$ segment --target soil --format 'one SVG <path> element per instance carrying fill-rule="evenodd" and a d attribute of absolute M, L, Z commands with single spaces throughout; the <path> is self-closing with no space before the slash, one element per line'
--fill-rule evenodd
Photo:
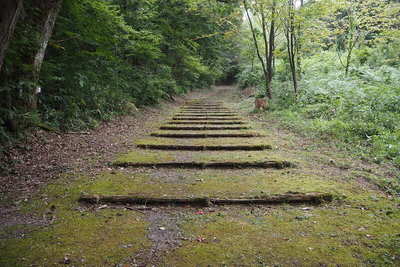
<path fill-rule="evenodd" d="M 117 118 L 109 122 L 102 123 L 98 128 L 80 133 L 56 133 L 39 130 L 34 131 L 22 141 L 7 149 L 0 157 L 0 164 L 3 170 L 0 174 L 0 227 L 23 221 L 28 222 L 42 223 L 42 219 L 36 219 L 19 213 L 19 203 L 28 202 L 31 197 L 47 184 L 55 181 L 65 174 L 84 173 L 96 174 L 107 169 L 110 159 L 117 153 L 128 151 L 134 147 L 132 140 L 151 131 L 151 123 L 156 123 L 163 119 L 172 110 L 181 105 L 185 101 L 183 97 L 176 97 L 174 102 L 164 101 L 159 106 L 141 108 L 136 114 Z"/>

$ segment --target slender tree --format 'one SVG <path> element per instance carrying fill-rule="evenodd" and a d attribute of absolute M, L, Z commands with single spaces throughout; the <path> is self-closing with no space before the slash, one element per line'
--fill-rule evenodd
<path fill-rule="evenodd" d="M 337 40 L 337 48 L 338 56 L 339 60 L 345 71 L 345 75 L 347 76 L 349 71 L 352 59 L 353 50 L 359 42 L 361 38 L 361 31 L 360 31 L 358 15 L 352 1 L 345 3 L 346 5 L 344 12 L 346 13 L 343 22 L 342 26 L 344 30 Z M 346 51 L 343 58 L 342 50 Z"/>
<path fill-rule="evenodd" d="M 48 43 L 52 35 L 57 16 L 61 7 L 63 0 L 49 0 L 43 1 L 37 0 L 33 2 L 34 6 L 39 12 L 40 16 L 36 18 L 32 18 L 32 22 L 39 26 L 38 27 L 39 37 L 37 41 L 37 45 L 38 49 L 32 54 L 27 56 L 28 64 L 32 65 L 31 69 L 25 76 L 28 85 L 27 88 L 23 88 L 26 94 L 25 99 L 25 108 L 28 110 L 33 110 L 37 109 L 37 94 L 39 90 L 38 84 L 40 76 L 39 77 L 41 68 L 44 58 Z"/>
<path fill-rule="evenodd" d="M 265 81 L 266 93 L 268 98 L 271 99 L 272 97 L 272 84 L 275 46 L 275 41 L 277 28 L 276 24 L 277 16 L 277 1 L 275 0 L 269 1 L 267 6 L 264 1 L 256 1 L 254 6 L 252 6 L 253 16 L 259 16 L 261 31 L 262 29 L 262 40 L 264 48 L 264 54 L 262 54 L 257 35 L 257 30 L 254 25 L 252 17 L 250 14 L 250 6 L 246 0 L 243 0 L 244 9 L 247 17 L 252 35 L 253 40 L 255 49 L 263 70 L 263 74 Z M 269 11 L 269 14 L 266 13 Z"/>
<path fill-rule="evenodd" d="M 285 22 L 285 33 L 288 58 L 293 85 L 294 93 L 296 96 L 298 91 L 296 58 L 298 58 L 298 44 L 297 46 L 298 40 L 296 35 L 295 26 L 295 13 L 294 0 L 288 0 L 287 7 L 287 18 L 284 18 Z"/>

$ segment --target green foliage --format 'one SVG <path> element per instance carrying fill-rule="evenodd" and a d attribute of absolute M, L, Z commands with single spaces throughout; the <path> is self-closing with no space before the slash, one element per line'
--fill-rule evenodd
<path fill-rule="evenodd" d="M 258 63 L 256 66 L 245 66 L 241 69 L 239 74 L 237 75 L 237 79 L 239 87 L 243 89 L 249 87 L 256 87 L 260 82 L 263 78 L 261 68 Z"/>
<path fill-rule="evenodd" d="M 279 110 L 289 108 L 293 111 L 300 113 L 303 118 L 308 120 L 308 128 L 317 136 L 323 136 L 328 139 L 336 138 L 348 143 L 355 144 L 363 147 L 371 153 L 376 162 L 388 159 L 400 164 L 399 130 L 400 126 L 400 70 L 386 65 L 374 68 L 367 65 L 361 65 L 352 69 L 351 77 L 345 77 L 339 66 L 334 61 L 334 52 L 326 52 L 309 58 L 304 62 L 305 70 L 301 91 L 294 106 L 291 101 L 282 101 L 283 93 L 275 100 L 272 109 Z"/>
<path fill-rule="evenodd" d="M 301 23 L 296 30 L 300 42 L 298 63 L 299 69 L 299 92 L 295 97 L 291 89 L 292 82 L 285 42 L 279 39 L 276 46 L 273 87 L 275 88 L 273 98 L 269 105 L 270 110 L 293 127 L 298 128 L 316 137 L 343 144 L 350 149 L 369 154 L 369 158 L 378 162 L 386 160 L 392 161 L 400 167 L 400 148 L 399 144 L 400 118 L 400 67 L 398 57 L 400 50 L 400 34 L 397 17 L 400 13 L 400 4 L 393 1 L 371 1 L 347 0 L 335 1 L 326 0 L 322 1 L 309 1 L 296 12 L 296 20 Z M 239 86 L 243 88 L 250 87 L 258 88 L 263 86 L 261 69 L 259 65 L 253 66 L 254 58 L 254 48 L 248 43 L 253 39 L 245 28 L 242 33 L 243 39 L 240 43 L 241 48 L 240 69 L 238 76 Z M 289 18 L 281 12 L 281 20 L 286 24 Z"/>
<path fill-rule="evenodd" d="M 231 67 L 234 47 L 231 42 L 232 35 L 240 21 L 237 17 L 238 5 L 234 3 L 212 2 L 201 0 L 176 0 L 172 1 L 150 0 L 127 1 L 123 0 L 102 1 L 98 0 L 86 0 L 80 1 L 64 0 L 53 34 L 48 46 L 39 81 L 42 91 L 39 95 L 38 111 L 39 119 L 59 129 L 78 129 L 97 126 L 100 121 L 110 119 L 116 115 L 126 113 L 132 105 L 139 106 L 155 104 L 162 99 L 187 92 L 192 89 L 208 87 L 219 79 L 224 78 L 224 70 Z M 19 102 L 19 91 L 25 82 L 29 88 L 34 88 L 38 84 L 28 84 L 30 79 L 24 80 L 33 65 L 25 59 L 37 51 L 37 39 L 39 31 L 35 21 L 41 14 L 29 15 L 18 26 L 14 39 L 7 54 L 5 70 L 0 76 L 0 95 L 5 97 L 0 101 L 5 107 L 0 110 L 0 141 L 9 138 L 11 133 L 6 130 L 6 120 L 24 112 Z M 17 132 L 24 132 L 22 126 Z"/>

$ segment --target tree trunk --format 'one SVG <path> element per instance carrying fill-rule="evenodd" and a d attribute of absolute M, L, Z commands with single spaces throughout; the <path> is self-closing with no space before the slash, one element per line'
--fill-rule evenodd
<path fill-rule="evenodd" d="M 276 8 L 276 4 L 275 0 L 274 0 L 271 9 L 271 19 L 269 33 L 268 51 L 267 58 L 267 71 L 268 75 L 267 80 L 268 84 L 267 91 L 267 95 L 269 99 L 272 99 L 272 88 L 273 68 L 273 63 L 275 47 L 275 22 L 276 18 L 275 16 Z"/>
<path fill-rule="evenodd" d="M 42 20 L 40 24 L 40 37 L 38 43 L 39 48 L 33 56 L 33 66 L 32 73 L 27 77 L 31 81 L 34 86 L 27 88 L 28 92 L 27 101 L 27 110 L 33 110 L 37 109 L 37 98 L 39 77 L 41 68 L 44 58 L 48 43 L 52 35 L 56 19 L 62 4 L 62 0 L 48 0 L 45 3 L 41 1 L 37 4 L 42 13 Z"/>
<path fill-rule="evenodd" d="M 297 80 L 296 59 L 296 46 L 295 42 L 296 40 L 295 36 L 296 32 L 295 31 L 294 10 L 294 4 L 293 0 L 288 0 L 288 17 L 285 37 L 286 35 L 287 47 L 288 57 L 292 79 L 294 92 L 295 96 L 297 95 Z"/>
<path fill-rule="evenodd" d="M 262 34 L 264 42 L 265 52 L 266 70 L 264 73 L 265 79 L 266 94 L 269 99 L 273 98 L 272 97 L 272 93 L 271 78 L 270 80 L 271 74 L 271 68 L 269 60 L 270 51 L 269 50 L 269 46 L 270 42 L 268 42 L 266 26 L 265 15 L 261 10 L 261 22 Z M 263 10 L 263 7 L 260 9 Z"/>
<path fill-rule="evenodd" d="M 0 5 L 0 71 L 1 71 L 4 59 L 10 40 L 13 35 L 15 28 L 17 22 L 23 6 L 22 0 L 2 0 L 2 2 Z"/>
<path fill-rule="evenodd" d="M 249 23 L 252 34 L 254 44 L 257 55 L 258 58 L 262 66 L 264 77 L 267 84 L 267 79 L 268 75 L 264 60 L 263 59 L 261 55 L 257 40 L 257 39 L 251 18 L 248 12 L 248 8 L 246 0 L 243 0 L 245 10 Z"/>

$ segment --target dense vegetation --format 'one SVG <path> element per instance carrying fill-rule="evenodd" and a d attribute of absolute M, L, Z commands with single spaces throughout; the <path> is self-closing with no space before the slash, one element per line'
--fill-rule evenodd
<path fill-rule="evenodd" d="M 391 160 L 400 165 L 400 5 L 399 1 L 383 0 L 376 1 L 344 0 L 337 1 L 323 0 L 252 0 L 229 1 L 205 0 L 148 0 L 18 1 L 6 0 L 2 15 L 10 21 L 9 28 L 0 27 L 0 33 L 5 36 L 0 41 L 0 142 L 4 142 L 17 135 L 22 134 L 31 126 L 62 130 L 74 130 L 96 126 L 100 121 L 109 119 L 116 115 L 135 112 L 137 106 L 157 103 L 161 99 L 167 99 L 195 88 L 203 88 L 220 81 L 231 80 L 235 74 L 241 88 L 256 88 L 258 97 L 268 97 L 270 114 L 280 118 L 292 127 L 331 140 L 339 140 L 376 161 Z M 18 3 L 13 9 L 11 3 Z"/>
<path fill-rule="evenodd" d="M 255 87 L 260 95 L 265 95 L 269 85 L 272 94 L 269 102 L 270 114 L 284 121 L 289 126 L 315 136 L 322 137 L 329 141 L 336 140 L 354 150 L 358 151 L 375 161 L 392 160 L 400 166 L 400 5 L 398 1 L 360 1 L 354 0 L 332 1 L 298 1 L 259 0 L 247 2 L 247 10 L 252 14 L 248 19 L 253 25 L 243 24 L 241 43 L 240 73 L 238 79 L 241 88 Z M 265 85 L 265 76 L 263 64 L 266 65 L 270 51 L 266 48 L 274 41 L 273 54 L 273 76 L 269 84 Z M 270 32 L 272 23 L 276 27 Z M 266 38 L 262 38 L 265 27 Z M 260 57 L 256 54 L 258 46 Z"/>
<path fill-rule="evenodd" d="M 11 36 L 0 76 L 0 141 L 6 141 L 16 134 L 23 134 L 30 125 L 50 129 L 73 130 L 96 126 L 99 121 L 110 119 L 114 115 L 135 111 L 135 107 L 156 103 L 161 99 L 169 98 L 196 88 L 207 87 L 216 81 L 225 79 L 224 75 L 230 71 L 234 45 L 230 40 L 241 21 L 239 4 L 202 0 L 174 0 L 170 1 L 154 0 L 108 0 L 58 1 L 22 1 L 14 31 Z M 42 64 L 35 61 L 43 44 L 45 48 L 45 57 Z M 51 28 L 50 16 L 56 17 L 54 28 Z M 46 45 L 46 34 L 52 36 Z"/>

